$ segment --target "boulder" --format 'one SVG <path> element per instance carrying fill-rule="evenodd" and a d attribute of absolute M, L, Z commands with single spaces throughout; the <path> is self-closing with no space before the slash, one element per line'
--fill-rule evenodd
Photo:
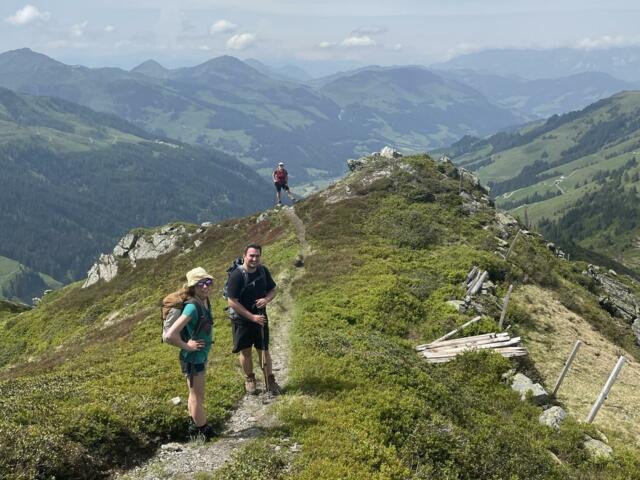
<path fill-rule="evenodd" d="M 504 213 L 498 212 L 495 216 L 496 221 L 500 226 L 505 227 L 514 227 L 518 225 L 518 221 L 513 217 L 510 215 Z"/>
<path fill-rule="evenodd" d="M 348 159 L 347 161 L 347 165 L 348 167 L 351 172 L 355 171 L 364 167 L 368 161 L 368 157 L 361 157 L 357 159 Z"/>
<path fill-rule="evenodd" d="M 487 202 L 476 199 L 473 195 L 467 192 L 463 191 L 459 194 L 462 200 L 462 208 L 465 213 L 472 215 L 488 207 L 488 203 Z"/>
<path fill-rule="evenodd" d="M 636 338 L 636 342 L 639 346 L 640 344 L 640 318 L 636 318 L 633 323 L 632 326 L 632 330 Z"/>
<path fill-rule="evenodd" d="M 610 459 L 613 452 L 612 448 L 603 442 L 599 440 L 594 439 L 586 435 L 586 439 L 583 445 L 585 449 L 591 458 L 595 460 L 603 460 Z"/>
<path fill-rule="evenodd" d="M 565 411 L 561 407 L 557 406 L 553 406 L 542 413 L 539 417 L 539 422 L 544 425 L 546 425 L 556 430 L 559 430 L 561 423 L 566 419 L 567 415 Z"/>
<path fill-rule="evenodd" d="M 512 379 L 511 389 L 519 393 L 520 393 L 521 400 L 525 400 L 530 392 L 531 396 L 531 400 L 534 404 L 543 405 L 548 399 L 548 394 L 539 383 L 533 383 L 532 380 L 523 374 L 517 373 Z"/>
<path fill-rule="evenodd" d="M 402 154 L 401 154 L 395 149 L 391 147 L 387 146 L 385 146 L 379 153 L 380 156 L 385 158 L 392 159 L 402 157 Z"/>

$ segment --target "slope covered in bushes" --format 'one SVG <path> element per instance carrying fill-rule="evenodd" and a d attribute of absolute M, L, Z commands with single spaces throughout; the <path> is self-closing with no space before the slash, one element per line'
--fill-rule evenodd
<path fill-rule="evenodd" d="M 459 313 L 445 302 L 464 296 L 463 280 L 473 264 L 488 270 L 500 298 L 509 284 L 530 284 L 561 297 L 609 341 L 626 350 L 631 359 L 640 357 L 625 328 L 599 309 L 576 265 L 556 259 L 537 236 L 523 238 L 508 261 L 495 253 L 499 246 L 495 210 L 482 202 L 483 192 L 465 181 L 462 186 L 481 206 L 470 215 L 466 197 L 459 195 L 460 181 L 452 165 L 437 165 L 425 155 L 394 160 L 374 159 L 344 180 L 297 205 L 312 252 L 305 260 L 305 274 L 290 287 L 295 301 L 290 379 L 276 410 L 280 421 L 224 468 L 199 478 L 394 479 L 417 478 L 462 479 L 591 479 L 636 478 L 640 460 L 633 448 L 617 440 L 616 431 L 604 430 L 616 451 L 611 461 L 592 461 L 581 446 L 585 435 L 597 436 L 596 428 L 568 420 L 558 432 L 537 423 L 541 409 L 521 400 L 501 378 L 512 366 L 536 376 L 536 366 L 527 360 L 517 365 L 491 352 L 466 354 L 450 364 L 428 365 L 414 352 L 413 345 L 434 339 L 462 323 L 476 312 Z M 249 239 L 265 244 L 264 259 L 276 274 L 292 267 L 299 248 L 293 228 L 285 216 L 273 213 L 256 223 L 256 217 L 228 222 L 199 234 L 204 243 L 188 254 L 164 257 L 121 272 L 110 284 L 99 283 L 83 291 L 76 284 L 47 296 L 39 308 L 8 320 L 2 330 L 0 351 L 15 350 L 4 356 L 0 386 L 0 408 L 8 414 L 0 421 L 0 473 L 15 478 L 54 475 L 61 477 L 98 476 L 148 452 L 157 440 L 185 436 L 184 408 L 171 406 L 168 399 L 184 391 L 172 348 L 160 344 L 156 302 L 191 266 L 203 265 L 222 280 L 225 266 Z M 215 422 L 221 424 L 243 392 L 225 321 L 217 320 L 217 339 L 208 375 L 207 407 Z M 510 309 L 508 321 L 517 335 L 536 329 L 526 303 Z M 488 303 L 483 321 L 463 333 L 496 331 L 497 304 Z M 273 447 L 285 437 L 303 446 L 294 458 Z M 216 298 L 215 310 L 219 320 L 222 303 Z M 570 299 L 586 298 L 572 307 Z"/>

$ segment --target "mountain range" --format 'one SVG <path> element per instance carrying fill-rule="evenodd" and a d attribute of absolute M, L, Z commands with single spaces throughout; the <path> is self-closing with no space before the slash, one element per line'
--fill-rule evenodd
<path fill-rule="evenodd" d="M 563 48 L 549 49 L 490 49 L 457 56 L 446 62 L 432 65 L 433 69 L 468 69 L 487 74 L 503 76 L 516 76 L 527 79 L 549 79 L 570 76 L 578 73 L 591 72 L 602 72 L 623 80 L 636 83 L 640 81 L 640 47 L 618 47 L 616 48 L 586 49 Z"/>
<path fill-rule="evenodd" d="M 212 146 L 234 156 L 267 178 L 276 162 L 284 161 L 288 164 L 292 179 L 299 183 L 336 177 L 344 173 L 344 158 L 380 149 L 391 138 L 403 139 L 402 144 L 407 150 L 418 151 L 450 143 L 465 134 L 486 135 L 499 128 L 523 121 L 522 117 L 491 104 L 478 92 L 459 82 L 443 79 L 425 69 L 409 68 L 373 70 L 354 75 L 351 80 L 339 79 L 318 90 L 299 83 L 272 78 L 235 58 L 227 56 L 215 58 L 197 66 L 170 70 L 153 61 L 148 61 L 129 71 L 112 68 L 93 69 L 67 65 L 26 49 L 0 54 L 0 86 L 31 94 L 53 96 L 76 102 L 98 111 L 115 114 L 151 132 L 193 144 Z M 354 94 L 360 81 L 367 92 L 367 101 Z M 439 93 L 422 99 L 417 95 L 431 91 Z"/>

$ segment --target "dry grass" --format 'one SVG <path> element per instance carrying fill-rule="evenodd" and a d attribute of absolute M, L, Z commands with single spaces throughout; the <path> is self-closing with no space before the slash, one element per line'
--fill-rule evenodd
<path fill-rule="evenodd" d="M 625 355 L 625 351 L 612 343 L 592 328 L 586 320 L 564 307 L 552 293 L 534 286 L 526 286 L 518 291 L 517 298 L 522 305 L 529 304 L 534 325 L 526 331 L 526 345 L 535 364 L 542 376 L 548 391 L 552 390 L 558 375 L 578 338 L 584 342 L 558 393 L 558 399 L 567 409 L 569 414 L 581 421 L 585 419 L 620 355 Z M 624 441 L 631 441 L 640 446 L 640 365 L 627 355 L 628 360 L 594 422 L 595 426 L 609 430 L 609 436 Z"/>

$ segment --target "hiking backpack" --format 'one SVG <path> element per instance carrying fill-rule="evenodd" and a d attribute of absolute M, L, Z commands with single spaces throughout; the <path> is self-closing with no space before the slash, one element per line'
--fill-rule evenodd
<path fill-rule="evenodd" d="M 193 304 L 196 308 L 198 315 L 199 321 L 195 329 L 191 338 L 195 337 L 199 332 L 204 322 L 205 315 L 197 301 L 190 297 L 188 295 L 184 289 L 171 293 L 164 298 L 161 303 L 162 337 L 162 342 L 166 342 L 166 336 L 168 331 L 181 315 L 186 305 Z M 186 329 L 181 330 L 181 339 L 186 342 L 190 339 L 186 337 Z"/>
<path fill-rule="evenodd" d="M 263 266 L 259 264 L 258 269 L 260 275 L 250 282 L 248 281 L 249 275 L 243 267 L 243 257 L 238 256 L 231 264 L 226 271 L 227 273 L 227 278 L 223 287 L 223 292 L 222 294 L 225 299 L 228 299 L 228 284 L 230 276 L 235 270 L 240 269 L 243 275 L 244 284 L 238 296 L 238 300 L 248 287 L 255 284 L 257 281 L 265 277 L 265 271 Z M 228 312 L 229 316 L 233 318 L 237 317 L 237 313 L 230 307 L 228 306 L 223 309 Z"/>

